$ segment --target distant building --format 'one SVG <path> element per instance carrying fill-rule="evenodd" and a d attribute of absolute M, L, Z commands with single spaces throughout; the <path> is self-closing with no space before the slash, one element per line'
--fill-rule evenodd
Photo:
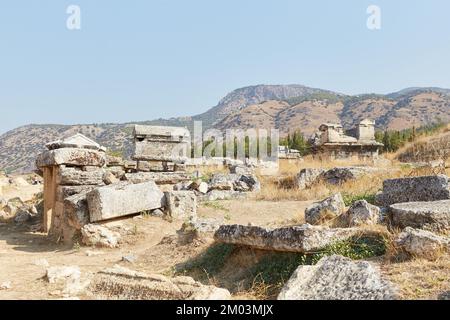
<path fill-rule="evenodd" d="M 378 157 L 380 148 L 384 145 L 375 140 L 375 122 L 367 119 L 365 119 L 359 123 L 357 127 L 345 133 L 343 127 L 339 124 L 327 123 L 323 124 L 319 127 L 319 131 L 315 134 L 311 140 L 313 146 L 313 150 L 315 154 L 333 159 L 362 158 L 374 158 Z"/>
<path fill-rule="evenodd" d="M 301 154 L 299 150 L 293 149 L 291 149 L 287 146 L 279 146 L 278 149 L 278 158 L 281 159 L 296 159 L 301 158 Z"/>

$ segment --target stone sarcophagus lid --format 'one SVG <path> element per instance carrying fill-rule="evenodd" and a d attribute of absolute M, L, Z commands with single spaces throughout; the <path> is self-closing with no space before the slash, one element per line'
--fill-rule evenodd
<path fill-rule="evenodd" d="M 135 125 L 134 130 L 134 147 L 135 147 L 133 159 L 139 161 L 157 161 L 179 163 L 185 163 L 188 157 L 188 152 L 190 141 L 190 134 L 188 129 L 180 127 L 152 126 Z"/>

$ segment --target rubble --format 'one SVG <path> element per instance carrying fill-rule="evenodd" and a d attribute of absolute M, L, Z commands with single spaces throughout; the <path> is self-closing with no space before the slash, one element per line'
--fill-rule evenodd
<path fill-rule="evenodd" d="M 97 273 L 90 285 L 89 290 L 91 294 L 97 298 L 111 300 L 228 300 L 232 297 L 228 290 L 219 288 L 212 286 L 206 286 L 189 277 L 182 277 L 170 278 L 160 275 L 155 275 L 142 273 L 118 266 L 113 267 Z"/>
<path fill-rule="evenodd" d="M 393 204 L 409 202 L 418 202 L 431 201 L 446 200 L 450 199 L 450 189 L 448 176 L 443 175 L 437 175 L 433 176 L 426 176 L 391 179 L 385 180 L 383 184 L 383 192 L 376 195 L 376 202 L 378 205 L 386 207 Z"/>
<path fill-rule="evenodd" d="M 122 182 L 118 184 L 97 188 L 87 194 L 87 199 L 91 223 L 109 219 L 161 208 L 164 206 L 164 195 L 154 182 L 149 181 L 144 183 L 132 184 L 128 182 Z"/>
<path fill-rule="evenodd" d="M 296 187 L 301 190 L 303 190 L 309 188 L 318 181 L 321 174 L 326 171 L 324 169 L 306 168 L 307 169 L 302 169 L 296 178 Z"/>
<path fill-rule="evenodd" d="M 383 279 L 379 270 L 367 261 L 352 261 L 351 259 L 336 255 L 322 258 L 316 265 L 312 266 L 300 265 L 283 288 L 277 300 L 393 300 L 398 299 L 398 290 L 389 282 Z"/>
<path fill-rule="evenodd" d="M 398 237 L 395 242 L 397 246 L 403 249 L 410 254 L 416 257 L 422 258 L 433 261 L 437 259 L 446 251 L 450 251 L 450 237 L 445 237 L 439 236 L 431 232 L 423 230 L 406 227 L 403 231 Z"/>
<path fill-rule="evenodd" d="M 380 215 L 381 211 L 379 207 L 370 204 L 365 200 L 359 200 L 352 204 L 348 211 L 342 217 L 345 222 L 347 226 L 353 226 L 370 225 L 377 224 L 381 219 Z"/>
<path fill-rule="evenodd" d="M 81 230 L 82 238 L 82 242 L 84 245 L 97 247 L 114 248 L 118 247 L 121 237 L 117 232 L 114 232 L 103 226 L 90 224 L 84 226 Z"/>
<path fill-rule="evenodd" d="M 323 248 L 331 243 L 348 239 L 354 236 L 358 231 L 358 229 L 352 228 L 331 228 L 320 226 L 313 226 L 306 224 L 304 225 L 280 228 L 278 229 L 270 229 L 254 226 L 232 225 L 222 225 L 214 235 L 214 239 L 219 242 L 249 246 L 258 249 L 291 252 L 298 252 L 302 253 L 314 251 Z"/>
<path fill-rule="evenodd" d="M 388 217 L 392 225 L 402 228 L 411 227 L 413 228 L 426 229 L 433 231 L 444 231 L 450 229 L 450 200 L 440 200 L 442 201 L 419 202 L 411 202 L 394 204 L 389 207 L 388 212 Z"/>
<path fill-rule="evenodd" d="M 314 203 L 305 210 L 305 221 L 310 224 L 315 225 L 322 224 L 335 219 L 343 213 L 345 209 L 345 204 L 341 195 L 342 194 L 338 193 L 334 195 L 319 202 Z"/>

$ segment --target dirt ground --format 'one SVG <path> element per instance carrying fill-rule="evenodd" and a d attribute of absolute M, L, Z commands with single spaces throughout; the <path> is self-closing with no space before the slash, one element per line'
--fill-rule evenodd
<path fill-rule="evenodd" d="M 47 283 L 45 279 L 46 269 L 45 261 L 51 266 L 78 266 L 82 273 L 82 278 L 106 268 L 118 264 L 132 269 L 149 273 L 158 273 L 167 274 L 175 266 L 197 256 L 211 243 L 207 240 L 181 246 L 177 244 L 177 230 L 181 228 L 182 222 L 169 222 L 157 217 L 138 216 L 131 219 L 113 222 L 108 225 L 126 235 L 120 248 L 114 249 L 97 249 L 77 246 L 67 246 L 51 243 L 44 234 L 28 232 L 26 227 L 19 227 L 12 224 L 0 224 L 0 285 L 6 282 L 11 282 L 11 289 L 5 290 L 0 290 L 0 299 L 59 299 L 63 297 L 59 289 Z M 302 222 L 304 209 L 312 202 L 291 201 L 278 203 L 266 201 L 236 201 L 217 201 L 200 205 L 198 212 L 200 217 L 215 218 L 226 224 L 232 224 L 236 223 L 268 226 L 285 225 Z M 122 262 L 122 257 L 130 254 L 138 258 L 134 263 Z"/>

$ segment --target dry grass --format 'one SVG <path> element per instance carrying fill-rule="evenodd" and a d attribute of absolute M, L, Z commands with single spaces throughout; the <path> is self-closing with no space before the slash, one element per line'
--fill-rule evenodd
<path fill-rule="evenodd" d="M 412 259 L 404 262 L 392 263 L 387 260 L 381 265 L 381 269 L 388 279 L 399 287 L 400 292 L 402 299 L 439 299 L 446 292 L 450 292 L 450 256 L 447 254 L 435 261 L 429 261 L 421 259 Z"/>
<path fill-rule="evenodd" d="M 365 195 L 373 195 L 382 189 L 382 184 L 385 179 L 407 176 L 412 170 L 406 167 L 404 168 L 399 167 L 398 170 L 388 170 L 373 174 L 367 174 L 356 180 L 349 181 L 341 185 L 331 185 L 320 182 L 308 189 L 304 190 L 299 190 L 295 188 L 295 178 L 302 168 L 332 168 L 338 166 L 362 165 L 367 163 L 362 162 L 352 161 L 344 163 L 343 162 L 327 161 L 325 162 L 310 158 L 306 162 L 292 162 L 280 161 L 280 176 L 261 176 L 261 192 L 255 196 L 257 200 L 279 201 L 288 200 L 304 201 L 321 199 L 341 191 L 345 196 L 350 198 Z"/>

